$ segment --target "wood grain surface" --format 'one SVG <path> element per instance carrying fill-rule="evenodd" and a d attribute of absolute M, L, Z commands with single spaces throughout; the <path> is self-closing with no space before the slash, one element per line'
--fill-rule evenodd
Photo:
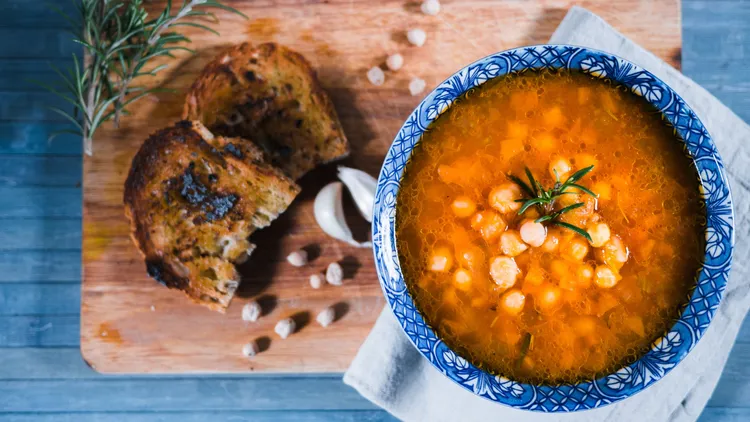
<path fill-rule="evenodd" d="M 273 41 L 285 44 L 305 55 L 315 65 L 321 82 L 332 98 L 352 146 L 352 156 L 343 163 L 376 175 L 388 146 L 405 118 L 422 97 L 410 97 L 407 86 L 412 76 L 424 79 L 429 90 L 459 68 L 483 56 L 512 47 L 545 42 L 573 3 L 583 5 L 604 18 L 627 36 L 675 66 L 680 66 L 681 46 L 679 0 L 503 1 L 442 1 L 443 11 L 436 17 L 420 14 L 418 2 L 324 1 L 229 1 L 251 19 L 220 13 L 219 36 L 187 31 L 198 54 L 182 57 L 151 82 L 174 89 L 178 92 L 162 94 L 141 100 L 119 130 L 104 126 L 95 136 L 94 155 L 83 160 L 83 278 L 81 308 L 81 349 L 85 360 L 98 371 L 109 373 L 240 372 L 341 372 L 347 367 L 384 304 L 374 269 L 371 251 L 353 248 L 325 236 L 313 220 L 312 201 L 319 188 L 335 179 L 335 166 L 317 169 L 302 180 L 303 191 L 287 212 L 270 227 L 252 236 L 259 248 L 241 269 L 243 280 L 237 296 L 224 316 L 192 303 L 180 292 L 167 290 L 146 276 L 143 262 L 129 238 L 122 206 L 123 184 L 133 155 L 150 132 L 179 120 L 184 93 L 203 65 L 224 46 L 232 43 Z M 343 287 L 324 286 L 320 291 L 309 288 L 308 277 L 334 260 L 343 263 L 346 279 Z M 405 57 L 405 66 L 398 72 L 386 72 L 386 83 L 378 88 L 368 83 L 365 74 L 371 66 L 382 65 L 387 55 L 397 51 Z M 249 326 L 240 319 L 241 309 L 247 298 L 259 299 L 267 315 Z M 284 341 L 272 332 L 276 321 L 289 315 L 297 320 L 300 330 Z M 304 246 L 314 258 L 308 267 L 295 268 L 284 262 L 287 254 Z M 337 308 L 337 322 L 324 330 L 313 321 L 318 311 L 332 305 Z M 360 240 L 368 237 L 369 225 L 348 206 L 350 224 Z M 406 42 L 406 30 L 419 27 L 427 31 L 427 43 L 420 49 Z M 252 339 L 258 339 L 264 352 L 249 361 L 241 355 L 242 345 Z M 68 206 L 62 201 L 54 210 L 65 215 Z"/>

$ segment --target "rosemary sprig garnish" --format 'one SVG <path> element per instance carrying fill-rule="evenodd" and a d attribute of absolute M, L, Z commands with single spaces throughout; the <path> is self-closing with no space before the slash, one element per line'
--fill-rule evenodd
<path fill-rule="evenodd" d="M 593 169 L 593 165 L 576 171 L 562 183 L 555 172 L 556 180 L 552 188 L 546 189 L 538 182 L 529 169 L 525 167 L 525 173 L 528 179 L 528 184 L 518 177 L 510 174 L 509 179 L 518 184 L 528 197 L 516 201 L 523 203 L 517 214 L 521 215 L 530 208 L 536 206 L 542 215 L 534 221 L 540 223 L 545 222 L 574 231 L 590 241 L 591 237 L 585 230 L 572 224 L 560 220 L 559 218 L 565 213 L 584 206 L 582 202 L 575 203 L 555 211 L 554 206 L 555 202 L 564 195 L 575 193 L 566 190 L 573 187 L 593 197 L 597 197 L 596 193 L 581 185 L 576 183 Z"/>
<path fill-rule="evenodd" d="M 57 10 L 71 25 L 75 43 L 83 45 L 84 53 L 82 62 L 73 54 L 73 67 L 64 72 L 55 68 L 62 81 L 61 87 L 41 85 L 74 107 L 71 112 L 55 107 L 50 108 L 71 122 L 75 130 L 63 131 L 83 136 L 84 151 L 91 156 L 93 135 L 103 122 L 112 120 L 118 128 L 121 116 L 128 114 L 128 107 L 138 100 L 150 94 L 168 90 L 161 88 L 149 88 L 143 85 L 134 85 L 133 81 L 142 76 L 154 76 L 168 65 L 164 64 L 148 68 L 155 58 L 174 58 L 173 52 L 180 50 L 195 53 L 183 45 L 191 40 L 173 29 L 182 26 L 190 26 L 214 33 L 219 33 L 202 23 L 219 21 L 215 15 L 205 9 L 222 9 L 247 18 L 244 14 L 233 8 L 212 0 L 183 0 L 181 6 L 173 9 L 171 0 L 167 0 L 166 9 L 151 19 L 141 0 L 81 0 L 76 2 L 79 16 L 75 19 Z"/>

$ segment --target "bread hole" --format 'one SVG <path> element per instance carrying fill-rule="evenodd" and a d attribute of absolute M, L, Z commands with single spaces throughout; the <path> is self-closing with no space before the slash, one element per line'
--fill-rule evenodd
<path fill-rule="evenodd" d="M 218 276 L 216 272 L 213 268 L 207 268 L 209 269 L 205 269 L 201 270 L 200 275 L 202 277 L 204 277 L 214 281 L 218 280 Z"/>

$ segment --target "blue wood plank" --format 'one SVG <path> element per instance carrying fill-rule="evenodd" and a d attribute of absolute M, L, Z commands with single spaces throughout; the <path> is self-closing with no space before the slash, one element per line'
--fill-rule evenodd
<path fill-rule="evenodd" d="M 82 179 L 82 158 L 74 156 L 34 156 L 0 155 L 0 187 L 24 186 L 47 187 L 79 187 Z"/>
<path fill-rule="evenodd" d="M 67 122 L 65 117 L 51 110 L 50 107 L 55 107 L 65 110 L 72 110 L 72 106 L 54 94 L 47 92 L 0 92 L 0 120 L 5 121 L 21 121 L 32 122 L 41 121 L 51 123 L 63 123 Z"/>
<path fill-rule="evenodd" d="M 744 407 L 733 408 L 711 407 L 706 407 L 698 420 L 700 422 L 745 422 L 750 421 L 750 408 Z"/>
<path fill-rule="evenodd" d="M 290 378 L 294 379 L 305 378 L 324 379 L 322 378 L 340 379 L 342 375 L 334 373 L 317 374 L 311 373 L 293 374 L 203 374 L 198 377 L 188 374 L 184 375 L 172 374 L 165 376 L 152 376 L 102 375 L 92 369 L 85 363 L 77 346 L 74 347 L 38 348 L 30 347 L 0 348 L 0 380 L 28 380 L 32 379 L 45 380 L 75 380 L 108 378 L 106 379 L 127 381 L 131 379 L 153 379 L 157 378 L 177 380 L 194 378 L 209 379 L 279 379 Z"/>
<path fill-rule="evenodd" d="M 104 376 L 91 369 L 83 360 L 79 347 L 75 345 L 68 348 L 8 348 L 0 349 L 0 380 L 57 379 L 63 380 L 92 379 Z"/>
<path fill-rule="evenodd" d="M 82 151 L 81 136 L 69 134 L 63 134 L 50 138 L 54 133 L 71 128 L 69 124 L 62 123 L 42 122 L 0 122 L 0 154 L 64 154 L 76 156 L 80 155 Z"/>
<path fill-rule="evenodd" d="M 4 416 L 3 421 L 8 422 L 156 422 L 203 422 L 207 421 L 218 422 L 224 421 L 231 422 L 247 421 L 260 422 L 389 422 L 398 420 L 384 411 L 376 410 L 351 410 L 347 411 L 232 411 L 190 412 L 150 412 L 62 413 L 41 414 L 37 413 L 27 414 L 12 414 Z"/>
<path fill-rule="evenodd" d="M 9 282 L 41 282 L 80 283 L 81 275 L 81 251 L 65 251 L 35 250 L 19 251 L 15 250 L 0 252 L 0 283 Z"/>
<path fill-rule="evenodd" d="M 291 378 L 249 377 L 242 379 L 196 378 L 180 379 L 178 383 L 173 379 L 139 377 L 135 378 L 102 377 L 94 380 L 77 380 L 73 382 L 49 380 L 0 381 L 0 396 L 3 400 L 0 404 L 5 412 L 67 412 L 88 411 L 92 412 L 115 411 L 122 412 L 143 410 L 190 412 L 194 411 L 233 410 L 371 410 L 378 409 L 353 389 L 343 384 L 340 378 Z"/>
<path fill-rule="evenodd" d="M 82 199 L 82 192 L 80 188 L 11 187 L 0 187 L 0 218 L 17 218 L 54 217 L 80 217 L 82 213 L 81 207 Z"/>
<path fill-rule="evenodd" d="M 0 316 L 35 315 L 43 316 L 50 315 L 70 315 L 77 314 L 80 310 L 80 288 L 79 284 L 41 283 L 0 283 Z"/>
<path fill-rule="evenodd" d="M 23 58 L 56 60 L 60 59 L 69 60 L 73 54 L 80 54 L 81 50 L 80 46 L 72 41 L 71 35 L 66 29 L 58 28 L 36 28 L 32 27 L 14 28 L 0 27 L 0 57 L 11 58 Z"/>
<path fill-rule="evenodd" d="M 76 16 L 75 2 L 72 0 L 59 0 L 51 2 L 37 2 L 25 0 L 4 0 L 0 6 L 0 14 L 2 14 L 2 22 L 0 22 L 0 26 L 7 28 L 10 27 L 22 28 L 30 26 L 34 26 L 48 28 L 66 28 L 66 21 L 49 5 L 54 5 L 64 13 L 72 17 Z"/>
<path fill-rule="evenodd" d="M 73 315 L 35 316 L 0 316 L 0 327 L 4 327 L 0 333 L 0 347 L 67 347 L 79 345 L 80 318 L 78 314 Z"/>
<path fill-rule="evenodd" d="M 41 250 L 80 250 L 82 239 L 82 226 L 80 218 L 75 217 L 68 219 L 49 219 L 41 218 L 19 219 L 0 219 L 0 251 L 9 251 L 30 249 Z"/>
<path fill-rule="evenodd" d="M 720 31 L 726 28 L 734 27 L 745 32 L 749 32 L 747 17 L 750 16 L 750 3 L 745 1 L 731 0 L 703 0 L 697 1 L 683 0 L 682 5 L 682 21 L 684 29 L 683 36 L 686 33 L 690 34 L 699 29 L 710 28 Z M 711 39 L 715 38 L 717 34 L 712 34 Z M 690 41 L 684 41 L 682 42 L 689 45 Z"/>

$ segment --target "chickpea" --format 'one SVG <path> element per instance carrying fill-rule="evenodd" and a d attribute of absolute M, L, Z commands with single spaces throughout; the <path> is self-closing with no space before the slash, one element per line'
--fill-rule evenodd
<path fill-rule="evenodd" d="M 484 252 L 479 246 L 474 245 L 470 245 L 464 249 L 457 251 L 456 257 L 460 265 L 467 268 L 471 270 L 478 270 L 485 261 L 485 257 Z"/>
<path fill-rule="evenodd" d="M 619 276 L 609 267 L 605 265 L 599 265 L 595 271 L 594 282 L 598 287 L 605 288 L 610 288 L 615 286 L 619 280 Z"/>
<path fill-rule="evenodd" d="M 628 259 L 629 255 L 629 251 L 622 241 L 618 236 L 611 236 L 608 242 L 605 243 L 602 248 L 597 250 L 597 258 L 602 262 L 614 269 L 619 271 Z"/>
<path fill-rule="evenodd" d="M 476 209 L 476 203 L 472 199 L 467 196 L 457 196 L 451 205 L 452 210 L 456 216 L 460 218 L 464 218 L 469 217 L 475 213 Z"/>
<path fill-rule="evenodd" d="M 545 226 L 532 220 L 526 220 L 521 225 L 519 230 L 521 239 L 526 243 L 534 247 L 538 247 L 545 243 L 547 232 Z"/>
<path fill-rule="evenodd" d="M 521 198 L 521 191 L 519 186 L 513 183 L 507 183 L 494 188 L 490 193 L 488 200 L 491 207 L 502 213 L 507 213 L 516 211 L 521 207 L 521 203 L 515 201 Z"/>
<path fill-rule="evenodd" d="M 471 227 L 479 232 L 484 239 L 489 242 L 495 239 L 506 229 L 507 225 L 500 215 L 493 211 L 483 211 L 474 215 L 471 220 Z"/>
<path fill-rule="evenodd" d="M 503 253 L 504 254 L 511 257 L 514 257 L 519 255 L 528 249 L 528 245 L 525 244 L 522 239 L 520 234 L 514 230 L 509 230 L 501 234 L 500 241 L 500 246 Z"/>
<path fill-rule="evenodd" d="M 543 284 L 535 295 L 535 303 L 540 309 L 540 310 L 549 312 L 555 310 L 559 306 L 562 293 L 561 289 L 553 284 L 549 283 Z"/>
<path fill-rule="evenodd" d="M 514 259 L 506 256 L 499 256 L 492 258 L 490 264 L 490 275 L 498 287 L 505 288 L 511 288 L 516 282 L 516 280 L 520 273 L 520 271 Z"/>
<path fill-rule="evenodd" d="M 579 236 L 578 236 L 571 239 L 563 245 L 562 250 L 563 255 L 568 258 L 575 261 L 581 261 L 587 256 L 589 249 L 587 241 Z"/>
<path fill-rule="evenodd" d="M 583 264 L 577 268 L 576 273 L 577 283 L 579 287 L 583 288 L 587 288 L 590 286 L 594 273 L 594 269 L 591 265 L 587 264 Z"/>
<path fill-rule="evenodd" d="M 552 177 L 556 180 L 564 181 L 572 169 L 572 166 L 569 160 L 561 157 L 556 157 L 550 162 L 549 167 L 549 171 Z"/>
<path fill-rule="evenodd" d="M 434 249 L 430 258 L 429 265 L 429 270 L 436 272 L 444 272 L 449 271 L 452 265 L 453 261 L 453 255 L 449 247 L 441 246 Z"/>
<path fill-rule="evenodd" d="M 541 247 L 545 252 L 554 253 L 558 248 L 561 240 L 560 235 L 558 231 L 549 230 L 545 240 Z"/>
<path fill-rule="evenodd" d="M 591 238 L 590 245 L 596 248 L 599 248 L 609 241 L 611 233 L 609 228 L 607 224 L 599 222 L 591 224 L 587 227 L 587 232 Z"/>
<path fill-rule="evenodd" d="M 456 287 L 462 290 L 467 290 L 471 286 L 472 276 L 470 272 L 466 269 L 460 268 L 455 271 L 454 276 L 454 280 L 456 284 Z"/>
<path fill-rule="evenodd" d="M 512 315 L 517 315 L 523 310 L 525 303 L 525 296 L 519 289 L 515 289 L 508 290 L 501 298 L 501 305 L 503 310 L 508 313 Z"/>

